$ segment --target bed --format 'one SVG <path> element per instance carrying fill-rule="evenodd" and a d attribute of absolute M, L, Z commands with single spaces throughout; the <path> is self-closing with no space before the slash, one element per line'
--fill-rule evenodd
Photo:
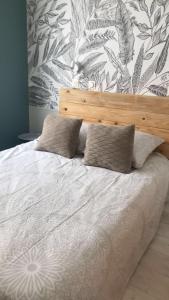
<path fill-rule="evenodd" d="M 78 156 L 71 160 L 58 155 L 34 150 L 37 140 L 13 148 L 0 153 L 0 299 L 5 300 L 11 299 L 36 300 L 121 300 L 129 279 L 146 249 L 156 233 L 165 202 L 168 196 L 169 180 L 169 163 L 166 157 L 159 153 L 154 153 L 150 156 L 142 169 L 133 171 L 129 174 L 123 174 L 104 169 L 86 166 L 83 163 L 83 157 Z M 75 115 L 69 108 L 73 106 L 68 99 L 69 107 L 65 107 L 65 94 L 78 93 L 73 90 L 62 90 L 60 114 Z M 81 104 L 76 103 L 76 115 L 85 112 L 86 108 L 81 109 Z M 87 97 L 81 97 L 85 106 Z M 164 147 L 162 151 L 166 151 L 168 144 Z"/>

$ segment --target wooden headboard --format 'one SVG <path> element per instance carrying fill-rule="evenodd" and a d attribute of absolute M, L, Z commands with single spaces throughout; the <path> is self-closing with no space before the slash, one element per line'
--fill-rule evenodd
<path fill-rule="evenodd" d="M 76 89 L 60 89 L 60 96 L 59 111 L 60 115 L 68 117 L 75 117 L 84 119 L 86 122 L 107 124 L 112 125 L 118 125 L 135 124 L 136 128 L 142 131 L 157 135 L 165 139 L 165 143 L 160 147 L 160 151 L 169 158 L 169 97 L 163 97 L 147 96 L 123 94 L 109 93 L 94 92 Z"/>

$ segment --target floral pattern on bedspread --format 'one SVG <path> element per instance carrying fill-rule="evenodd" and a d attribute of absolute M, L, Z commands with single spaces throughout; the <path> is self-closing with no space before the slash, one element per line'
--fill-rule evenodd
<path fill-rule="evenodd" d="M 165 158 L 157 154 L 152 155 L 142 170 L 134 171 L 130 174 L 126 175 L 98 168 L 84 166 L 80 157 L 72 160 L 48 153 L 33 151 L 34 142 L 32 142 L 0 153 L 0 300 L 104 300 L 120 300 L 127 283 L 140 258 L 156 232 L 166 196 L 168 191 L 169 181 L 169 163 Z"/>

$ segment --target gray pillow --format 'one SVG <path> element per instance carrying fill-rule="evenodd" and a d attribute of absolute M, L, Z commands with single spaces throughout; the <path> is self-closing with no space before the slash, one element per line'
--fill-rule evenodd
<path fill-rule="evenodd" d="M 42 134 L 38 140 L 38 144 L 37 145 L 36 150 L 45 151 L 55 153 L 65 157 L 71 158 L 75 156 L 77 150 L 79 133 L 82 122 L 82 120 L 78 119 L 64 118 L 60 116 L 53 117 L 55 116 L 52 115 L 48 115 L 45 120 L 44 122 Z"/>
<path fill-rule="evenodd" d="M 133 151 L 134 135 L 135 129 L 135 125 L 123 126 L 114 126 L 94 125 L 90 125 L 88 130 L 84 160 L 85 164 L 92 166 L 105 168 L 124 173 L 127 173 L 131 171 Z"/>

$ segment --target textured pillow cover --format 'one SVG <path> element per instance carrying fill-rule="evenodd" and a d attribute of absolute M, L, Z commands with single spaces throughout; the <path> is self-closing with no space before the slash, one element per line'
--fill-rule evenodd
<path fill-rule="evenodd" d="M 48 115 L 45 120 L 44 122 L 42 134 L 39 139 L 37 145 L 36 150 L 45 151 L 55 153 L 68 158 L 73 158 L 76 153 L 77 150 L 79 133 L 82 122 L 82 120 L 78 119 L 65 118 L 60 116 L 56 116 Z"/>
<path fill-rule="evenodd" d="M 145 162 L 151 153 L 159 146 L 163 143 L 164 143 L 164 140 L 161 138 L 157 136 L 142 132 L 138 131 L 136 131 L 135 134 L 134 142 L 133 157 L 133 164 L 132 162 L 133 167 L 137 169 L 142 168 Z"/>
<path fill-rule="evenodd" d="M 109 169 L 123 173 L 127 173 L 131 171 L 133 152 L 134 135 L 135 127 L 134 125 L 126 126 L 114 126 L 94 125 L 90 125 L 88 130 L 84 160 L 84 163 L 91 166 L 100 167 Z"/>
<path fill-rule="evenodd" d="M 135 131 L 134 143 L 133 156 L 133 160 L 132 164 L 134 168 L 142 168 L 145 162 L 151 153 L 159 146 L 163 143 L 164 143 L 164 140 L 157 136 L 150 134 L 138 131 Z M 84 122 L 83 122 L 80 130 L 79 137 L 78 153 L 83 154 L 85 151 L 87 135 L 89 124 Z"/>

